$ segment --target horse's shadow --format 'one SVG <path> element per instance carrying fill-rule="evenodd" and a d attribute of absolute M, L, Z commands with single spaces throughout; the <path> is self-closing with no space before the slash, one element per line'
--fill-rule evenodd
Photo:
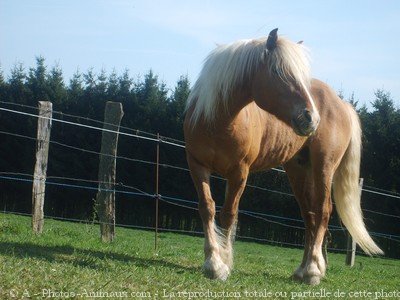
<path fill-rule="evenodd" d="M 0 242 L 0 254 L 8 256 L 23 258 L 29 257 L 50 262 L 68 263 L 77 266 L 95 269 L 102 269 L 103 267 L 95 259 L 105 260 L 103 259 L 129 263 L 139 267 L 163 267 L 168 268 L 177 272 L 187 272 L 194 273 L 199 272 L 199 268 L 184 266 L 158 258 L 153 259 L 149 258 L 142 258 L 132 255 L 128 255 L 106 250 L 104 251 L 76 248 L 70 246 L 60 245 L 49 246 L 45 245 L 38 245 L 31 243 L 5 242 Z M 80 255 L 74 255 L 77 251 Z"/>

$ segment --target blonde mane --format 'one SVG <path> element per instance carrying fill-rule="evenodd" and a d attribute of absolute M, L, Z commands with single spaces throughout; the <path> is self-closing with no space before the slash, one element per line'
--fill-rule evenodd
<path fill-rule="evenodd" d="M 287 84 L 294 82 L 304 89 L 308 95 L 308 91 L 310 84 L 310 70 L 309 57 L 303 46 L 284 38 L 278 37 L 275 50 L 266 52 L 266 38 L 247 40 L 242 40 L 226 45 L 219 46 L 210 53 L 205 61 L 201 72 L 189 95 L 186 106 L 186 110 L 194 106 L 190 121 L 193 126 L 202 118 L 210 124 L 215 118 L 217 109 L 220 105 L 225 109 L 228 107 L 231 94 L 235 88 L 252 79 L 253 74 L 264 65 L 269 75 L 278 77 Z"/>

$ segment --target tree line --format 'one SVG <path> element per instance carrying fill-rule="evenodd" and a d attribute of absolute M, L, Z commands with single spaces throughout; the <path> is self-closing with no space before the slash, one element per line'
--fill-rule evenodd
<path fill-rule="evenodd" d="M 108 74 L 102 69 L 97 75 L 92 68 L 83 73 L 77 71 L 67 82 L 59 65 L 48 67 L 43 57 L 37 57 L 35 66 L 26 70 L 22 64 L 16 64 L 6 78 L 0 69 L 0 107 L 38 113 L 31 106 L 37 107 L 37 101 L 52 101 L 54 110 L 64 114 L 54 113 L 55 118 L 96 126 L 102 125 L 89 119 L 102 120 L 106 101 L 114 101 L 123 103 L 124 115 L 121 126 L 183 140 L 183 123 L 185 102 L 190 91 L 190 83 L 187 76 L 181 76 L 171 90 L 151 70 L 143 76 L 133 79 L 127 69 L 119 75 L 114 71 Z M 353 94 L 348 100 L 355 106 L 359 114 L 363 129 L 363 150 L 361 172 L 365 186 L 378 188 L 400 193 L 400 111 L 388 91 L 378 88 L 369 107 L 358 105 Z M 94 200 L 97 191 L 75 187 L 81 185 L 96 187 L 99 156 L 55 143 L 50 145 L 48 181 L 62 185 L 47 185 L 45 215 L 87 219 L 95 219 Z M 33 174 L 36 128 L 37 119 L 31 117 L 0 111 L 0 172 L 8 172 Z M 117 160 L 117 180 L 120 184 L 119 189 L 129 191 L 128 186 L 154 194 L 155 167 L 148 162 L 155 162 L 156 147 L 154 143 L 120 136 L 117 155 L 140 160 L 136 162 L 122 159 Z M 252 175 L 249 179 L 250 184 L 281 192 L 262 191 L 247 187 L 241 205 L 243 209 L 294 218 L 301 218 L 297 205 L 293 197 L 282 193 L 291 193 L 286 176 L 272 171 Z M 151 226 L 154 222 L 154 200 L 145 197 L 117 194 L 117 223 Z M 101 132 L 60 123 L 53 122 L 51 137 L 52 141 L 95 152 L 100 150 Z M 15 181 L 0 179 L 0 209 L 29 213 L 31 208 L 31 187 L 28 181 Z M 195 191 L 188 172 L 161 166 L 160 173 L 160 194 L 183 199 L 195 200 Z M 162 226 L 182 229 L 201 230 L 201 223 L 195 210 L 162 202 L 160 209 L 160 222 Z M 239 233 L 272 238 L 287 236 L 287 240 L 302 242 L 302 234 L 241 215 L 239 219 Z M 363 192 L 363 207 L 369 209 L 400 216 L 400 200 Z M 187 168 L 184 149 L 161 144 L 160 163 Z M 369 228 L 374 231 L 398 234 L 398 221 L 389 223 L 383 215 L 365 213 L 366 221 Z M 217 204 L 222 204 L 225 182 L 214 178 L 212 182 Z M 82 179 L 74 183 L 64 178 Z M 67 115 L 77 115 L 88 119 L 73 118 Z M 25 140 L 21 135 L 33 137 Z M 10 135 L 5 132 L 16 134 L 21 136 Z"/>

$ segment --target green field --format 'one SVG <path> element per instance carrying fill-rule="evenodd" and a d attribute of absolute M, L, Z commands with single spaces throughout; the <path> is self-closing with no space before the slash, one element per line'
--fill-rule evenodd
<path fill-rule="evenodd" d="M 45 221 L 44 233 L 40 236 L 32 235 L 30 228 L 30 218 L 12 215 L 0 214 L 0 295 L 2 299 L 17 298 L 50 298 L 55 299 L 78 298 L 106 298 L 110 299 L 125 298 L 152 299 L 213 299 L 217 298 L 266 299 L 347 299 L 351 297 L 361 299 L 396 299 L 400 294 L 400 261 L 379 258 L 357 257 L 355 267 L 349 268 L 344 265 L 344 255 L 330 253 L 327 276 L 317 288 L 293 282 L 289 279 L 292 271 L 297 267 L 302 255 L 301 250 L 237 241 L 235 245 L 235 267 L 231 276 L 226 282 L 214 281 L 204 278 L 200 272 L 203 259 L 202 238 L 170 233 L 160 233 L 159 252 L 154 252 L 154 232 L 118 228 L 115 243 L 105 244 L 99 240 L 99 226 L 49 220 Z"/>

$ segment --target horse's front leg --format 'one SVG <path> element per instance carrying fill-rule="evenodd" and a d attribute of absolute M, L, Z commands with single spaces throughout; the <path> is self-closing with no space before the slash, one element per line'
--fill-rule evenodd
<path fill-rule="evenodd" d="M 235 171 L 229 174 L 226 189 L 225 197 L 225 201 L 220 213 L 220 222 L 222 229 L 221 231 L 223 240 L 221 256 L 223 260 L 231 270 L 233 266 L 233 242 L 235 237 L 237 220 L 238 210 L 240 199 L 246 185 L 249 169 L 247 166 L 241 166 L 235 169 Z"/>
<path fill-rule="evenodd" d="M 203 271 L 206 276 L 212 279 L 217 279 L 226 280 L 230 273 L 230 269 L 222 259 L 221 257 L 224 250 L 221 244 L 221 239 L 216 228 L 215 221 L 215 215 L 216 211 L 215 207 L 215 203 L 211 196 L 210 185 L 210 171 L 198 163 L 188 155 L 187 156 L 192 178 L 198 194 L 199 200 L 198 208 L 203 223 L 203 227 L 205 238 L 204 248 L 205 260 L 203 267 Z"/>

